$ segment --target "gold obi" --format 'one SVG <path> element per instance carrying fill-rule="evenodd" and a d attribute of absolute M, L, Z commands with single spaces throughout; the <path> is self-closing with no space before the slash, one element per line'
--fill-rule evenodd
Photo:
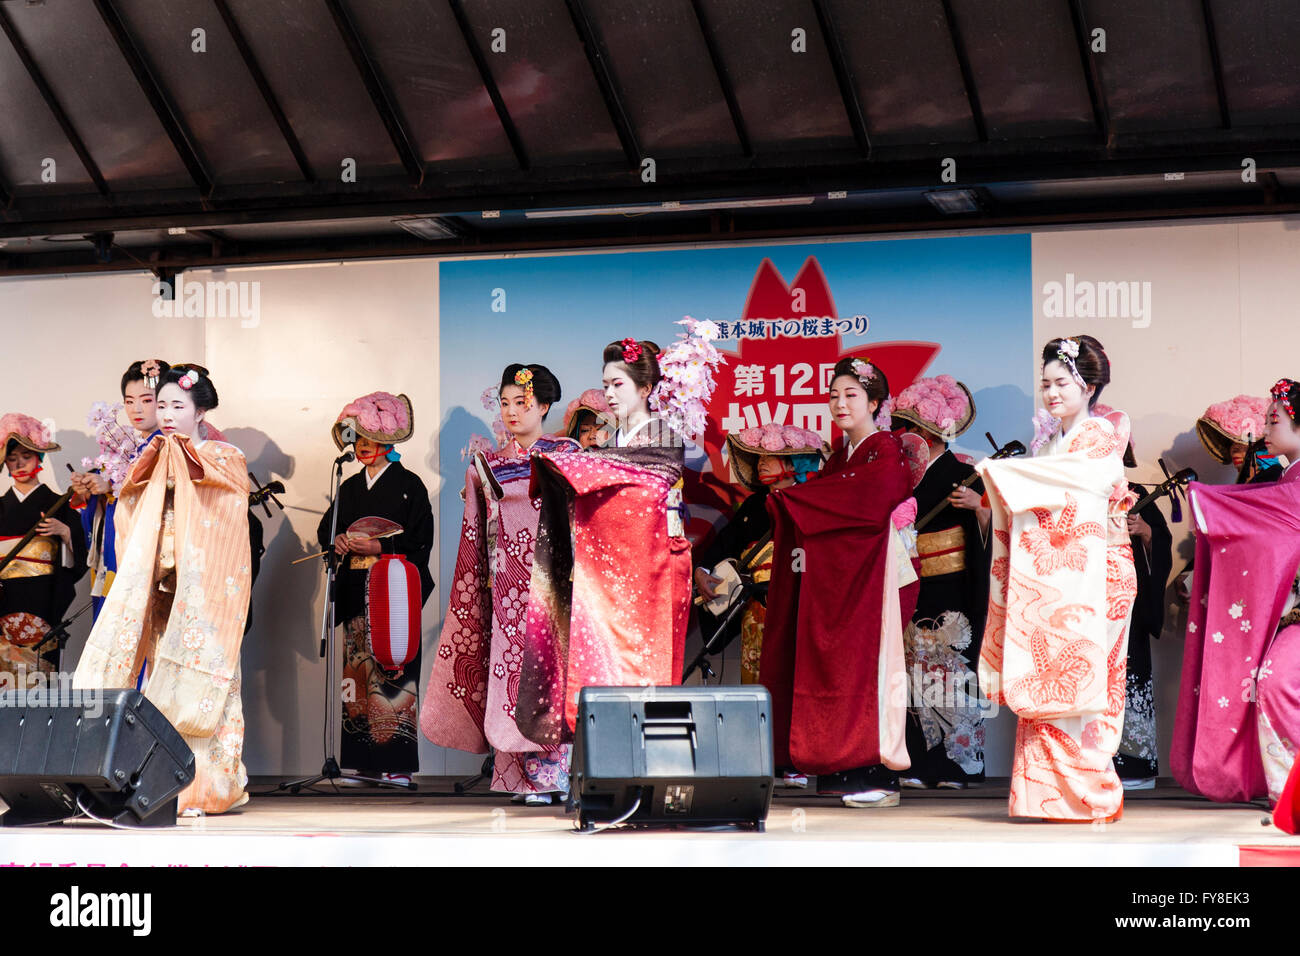
<path fill-rule="evenodd" d="M 0 579 L 15 579 L 52 575 L 60 554 L 60 542 L 56 538 L 45 536 L 37 536 L 22 549 L 18 556 L 0 575 Z M 0 541 L 0 557 L 7 555 L 19 539 L 15 538 L 9 541 Z"/>
<path fill-rule="evenodd" d="M 920 561 L 920 577 L 931 577 L 945 575 L 965 570 L 965 552 L 966 544 L 964 530 L 958 526 L 939 531 L 919 534 L 917 540 L 917 548 Z"/>
<path fill-rule="evenodd" d="M 351 555 L 349 561 L 349 565 L 350 569 L 358 571 L 368 570 L 376 564 L 380 555 Z"/>
<path fill-rule="evenodd" d="M 770 581 L 772 564 L 774 553 L 774 542 L 769 539 L 762 548 L 756 550 L 752 547 L 742 554 L 741 560 L 742 570 L 749 572 L 756 583 L 765 583 Z"/>

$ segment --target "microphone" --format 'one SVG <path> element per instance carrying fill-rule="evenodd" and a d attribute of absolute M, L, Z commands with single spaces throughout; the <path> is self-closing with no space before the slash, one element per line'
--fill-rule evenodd
<path fill-rule="evenodd" d="M 334 463 L 337 465 L 353 461 L 355 457 L 353 451 L 345 451 L 344 453 L 336 458 Z"/>

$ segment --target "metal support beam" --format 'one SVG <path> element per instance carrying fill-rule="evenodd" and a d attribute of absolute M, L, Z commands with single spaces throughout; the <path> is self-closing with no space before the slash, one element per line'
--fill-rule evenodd
<path fill-rule="evenodd" d="M 466 47 L 474 62 L 482 83 L 492 103 L 504 132 L 509 142 L 520 170 L 525 172 L 531 168 L 531 164 L 517 128 L 510 115 L 482 51 L 479 46 L 460 0 L 448 0 L 449 6 L 464 40 Z"/>
<path fill-rule="evenodd" d="M 828 52 L 848 119 L 859 148 L 865 158 L 870 159 L 872 150 L 865 114 L 852 79 L 831 11 L 824 0 L 812 0 L 813 5 Z"/>
<path fill-rule="evenodd" d="M 8 14 L 0 6 L 0 29 L 8 38 L 12 47 L 28 73 L 31 79 L 101 196 L 108 196 L 110 191 L 98 166 L 35 62 L 22 39 L 14 27 Z"/>
<path fill-rule="evenodd" d="M 1212 8 L 1210 0 L 1202 0 L 1203 16 L 1216 91 L 1222 128 L 1229 129 L 1232 125 L 1229 108 Z"/>
<path fill-rule="evenodd" d="M 342 39 L 361 77 L 375 109 L 379 116 L 402 163 L 414 185 L 419 186 L 424 177 L 423 163 L 401 117 L 399 109 L 377 67 L 368 53 L 350 14 L 341 0 L 325 0 Z"/>
<path fill-rule="evenodd" d="M 730 114 L 743 155 L 747 158 L 754 157 L 754 151 L 737 97 L 727 75 L 724 62 L 702 5 L 702 0 L 690 0 L 692 8 L 705 44 L 720 88 Z"/>
<path fill-rule="evenodd" d="M 204 196 L 210 195 L 214 184 L 203 163 L 189 133 L 129 34 L 121 17 L 111 0 L 94 0 L 95 6 L 119 50 L 196 186 Z"/>
<path fill-rule="evenodd" d="M 1081 0 L 1070 0 L 1071 16 L 1074 28 L 1077 47 L 1093 113 L 1094 121 L 1098 132 L 1104 142 L 1110 143 L 1111 133 L 1107 106 L 1099 70 L 1095 60 L 1091 54 L 1091 37 L 1088 30 Z"/>
<path fill-rule="evenodd" d="M 958 62 L 969 107 L 979 143 L 984 143 L 988 141 L 986 125 L 968 56 L 950 0 L 941 0 L 947 26 L 955 56 Z"/>
<path fill-rule="evenodd" d="M 637 141 L 633 125 L 622 101 L 615 79 L 607 64 L 603 48 L 581 0 L 565 0 L 566 6 L 583 45 L 588 61 L 629 164 L 635 167 L 639 166 L 643 158 Z"/>
<path fill-rule="evenodd" d="M 315 182 L 316 178 L 304 151 L 282 108 L 231 10 L 226 0 L 213 0 L 216 7 L 252 79 L 283 136 L 285 142 L 306 182 Z"/>

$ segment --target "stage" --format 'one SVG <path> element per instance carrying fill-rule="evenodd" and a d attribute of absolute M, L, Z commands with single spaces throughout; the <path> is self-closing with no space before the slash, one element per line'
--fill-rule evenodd
<path fill-rule="evenodd" d="M 28 828 L 0 828 L 0 865 L 93 865 L 112 866 L 464 865 L 516 866 L 520 859 L 545 859 L 549 865 L 690 865 L 1181 866 L 1300 865 L 1300 840 L 1262 823 L 1266 811 L 1247 805 L 1215 805 L 1190 796 L 1168 781 L 1153 791 L 1129 791 L 1122 821 L 1107 825 L 1012 822 L 1006 816 L 1006 783 L 992 782 L 970 791 L 904 791 L 901 806 L 878 810 L 846 810 L 836 799 L 796 790 L 777 790 L 765 833 L 739 831 L 627 830 L 578 834 L 563 807 L 527 808 L 485 791 L 455 796 L 450 778 L 420 777 L 416 792 L 321 788 L 314 793 L 276 794 L 272 780 L 251 785 L 252 800 L 240 810 L 222 816 L 183 820 L 175 827 L 124 832 L 85 820 Z"/>

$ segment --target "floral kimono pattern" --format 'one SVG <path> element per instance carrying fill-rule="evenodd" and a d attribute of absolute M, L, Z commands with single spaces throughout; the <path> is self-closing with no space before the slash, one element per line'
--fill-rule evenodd
<path fill-rule="evenodd" d="M 492 789 L 511 793 L 562 792 L 568 791 L 567 746 L 542 746 L 523 735 L 515 723 L 526 631 L 530 582 L 541 500 L 530 496 L 531 455 L 555 451 L 577 451 L 577 444 L 568 439 L 542 437 L 526 452 L 513 442 L 503 451 L 482 454 L 489 476 L 474 465 L 467 469 L 460 545 L 449 607 L 421 713 L 421 731 L 435 744 L 472 752 L 495 749 Z"/>
<path fill-rule="evenodd" d="M 241 758 L 244 737 L 239 660 L 251 580 L 247 497 L 249 488 L 245 458 L 240 449 L 220 441 L 193 442 L 188 436 L 156 436 L 141 453 L 122 488 L 116 511 L 117 574 L 76 669 L 75 688 L 132 688 L 144 659 L 151 665 L 143 692 L 179 731 L 196 756 L 196 778 L 180 795 L 179 808 L 219 813 L 246 802 L 247 775 Z"/>
<path fill-rule="evenodd" d="M 1180 691 L 1171 756 L 1174 776 L 1185 789 L 1217 801 L 1246 801 L 1267 795 L 1276 802 L 1294 761 L 1300 730 L 1300 630 L 1286 609 L 1295 601 L 1293 584 L 1300 551 L 1300 470 L 1292 466 L 1276 484 L 1215 487 L 1191 482 L 1188 495 L 1196 524 L 1196 553 Z"/>
<path fill-rule="evenodd" d="M 988 619 L 979 664 L 980 684 L 989 698 L 1012 709 L 1019 716 L 1008 810 L 1012 816 L 1078 820 L 1105 819 L 1119 811 L 1123 792 L 1112 762 L 1122 734 L 1128 621 L 1137 585 L 1124 518 L 1130 503 L 1120 458 L 1128 438 L 1127 417 L 1117 412 L 1117 422 L 1090 417 L 1063 436 L 1057 436 L 1031 461 L 984 461 L 977 466 L 989 490 L 994 540 Z"/>

